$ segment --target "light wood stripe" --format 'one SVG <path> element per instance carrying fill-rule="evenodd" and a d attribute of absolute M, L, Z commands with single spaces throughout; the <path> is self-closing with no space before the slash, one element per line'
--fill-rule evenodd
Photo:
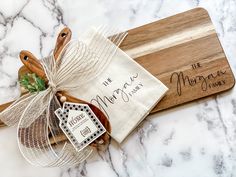
<path fill-rule="evenodd" d="M 173 34 L 168 37 L 167 37 L 160 39 L 161 38 L 156 39 L 154 38 L 151 42 L 145 43 L 142 45 L 124 51 L 132 58 L 137 58 L 143 56 L 168 48 L 173 47 L 177 45 L 201 38 L 215 33 L 215 30 L 213 25 L 211 24 L 213 23 L 209 23 L 199 26 L 195 26 L 191 28 L 184 29 L 181 31 L 177 33 Z"/>

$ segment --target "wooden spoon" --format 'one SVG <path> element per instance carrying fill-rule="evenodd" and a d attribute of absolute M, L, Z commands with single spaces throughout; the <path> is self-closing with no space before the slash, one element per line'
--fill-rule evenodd
<path fill-rule="evenodd" d="M 89 103 L 71 96 L 65 92 L 59 92 L 58 91 L 57 96 L 59 99 L 60 100 L 64 97 L 66 101 L 78 103 L 88 104 L 90 108 L 94 111 L 95 114 L 109 133 L 112 131 L 111 130 L 110 124 L 107 118 L 103 112 L 95 106 Z M 27 51 L 21 51 L 20 56 L 21 61 L 22 61 L 27 68 L 34 73 L 35 73 L 43 78 L 47 79 L 45 76 L 44 70 L 43 69 L 38 59 L 31 53 Z M 95 146 L 98 144 L 106 144 L 108 141 L 110 137 L 108 134 L 108 133 L 106 133 L 104 134 L 96 140 L 96 143 L 93 143 L 90 145 Z M 54 51 L 55 60 L 57 55 L 57 57 L 59 56 L 58 52 L 61 52 L 61 48 L 62 49 L 66 43 L 60 43 L 61 45 L 57 45 L 59 46 L 58 49 Z M 63 141 L 67 140 L 67 138 L 62 136 L 60 136 L 59 138 L 58 136 L 58 141 Z M 62 45 L 62 47 L 60 47 L 60 46 Z"/>

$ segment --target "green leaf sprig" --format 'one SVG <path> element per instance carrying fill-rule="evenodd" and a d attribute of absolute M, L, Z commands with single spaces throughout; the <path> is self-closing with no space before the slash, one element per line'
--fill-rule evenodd
<path fill-rule="evenodd" d="M 24 75 L 23 75 L 20 80 L 20 85 L 30 92 L 33 93 L 42 91 L 46 89 L 46 85 L 45 81 L 34 73 L 28 73 Z"/>

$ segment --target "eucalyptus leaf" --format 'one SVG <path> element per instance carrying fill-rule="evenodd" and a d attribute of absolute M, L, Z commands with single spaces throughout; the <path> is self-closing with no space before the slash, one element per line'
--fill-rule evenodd
<path fill-rule="evenodd" d="M 30 74 L 30 73 L 23 75 L 20 80 L 20 85 L 30 92 L 33 93 L 45 90 L 46 89 L 46 85 L 45 81 L 34 73 Z"/>

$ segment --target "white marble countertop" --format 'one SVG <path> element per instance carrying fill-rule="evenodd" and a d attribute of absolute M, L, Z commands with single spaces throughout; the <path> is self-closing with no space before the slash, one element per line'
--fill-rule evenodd
<path fill-rule="evenodd" d="M 95 177 L 169 177 L 236 177 L 236 88 L 228 92 L 214 96 L 149 116 L 128 138 L 120 147 L 112 141 L 107 151 L 94 157 L 81 165 L 71 168 L 44 168 L 34 167 L 27 163 L 19 152 L 16 141 L 16 128 L 0 128 L 0 177 L 78 177 L 82 176 Z M 72 30 L 75 38 L 91 25 L 105 24 L 118 26 L 122 29 L 128 29 L 170 16 L 198 6 L 204 7 L 208 10 L 227 56 L 234 72 L 236 68 L 236 0 L 230 0 L 135 0 L 88 0 L 84 1 L 80 0 L 10 0 L 6 1 L 0 0 L 0 104 L 9 101 L 18 95 L 17 84 L 17 71 L 21 64 L 17 54 L 23 49 L 30 50 L 39 57 L 46 56 L 53 48 L 56 36 L 63 25 L 68 25 Z"/>

